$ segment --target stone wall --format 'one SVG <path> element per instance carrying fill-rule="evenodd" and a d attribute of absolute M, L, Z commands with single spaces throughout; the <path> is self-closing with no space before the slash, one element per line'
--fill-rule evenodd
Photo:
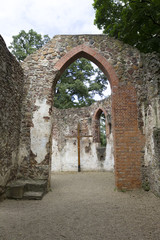
<path fill-rule="evenodd" d="M 25 177 L 45 179 L 49 178 L 52 150 L 52 118 L 53 94 L 56 83 L 66 67 L 79 57 L 84 57 L 94 62 L 106 75 L 110 82 L 112 90 L 112 120 L 114 144 L 115 174 L 116 182 L 116 186 L 121 189 L 131 189 L 141 187 L 142 181 L 144 186 L 148 180 L 154 191 L 159 192 L 159 169 L 157 164 L 159 155 L 159 100 L 158 93 L 154 94 L 159 87 L 158 78 L 159 74 L 158 70 L 154 70 L 154 65 L 156 66 L 158 59 L 154 54 L 148 55 L 141 54 L 138 50 L 117 40 L 110 38 L 105 35 L 63 35 L 61 36 L 55 36 L 50 42 L 33 54 L 27 57 L 23 64 L 25 79 L 25 83 L 22 118 L 19 158 L 19 177 Z M 154 87 L 154 81 L 157 81 L 157 87 Z M 148 160 L 150 155 L 153 160 Z"/>
<path fill-rule="evenodd" d="M 142 86 L 140 101 L 141 99 L 140 105 L 141 113 L 142 111 L 143 121 L 142 130 L 145 135 L 145 138 L 144 159 L 142 167 L 143 175 L 143 186 L 146 190 L 150 189 L 156 194 L 160 196 L 160 55 L 152 54 L 148 54 L 145 56 L 142 55 L 143 67 L 143 75 L 144 83 Z"/>
<path fill-rule="evenodd" d="M 0 193 L 2 193 L 7 182 L 15 178 L 49 179 L 51 166 L 52 151 L 56 151 L 52 144 L 52 135 L 56 136 L 56 130 L 54 128 L 54 122 L 53 95 L 56 84 L 66 67 L 78 58 L 84 57 L 94 62 L 106 75 L 110 82 L 112 90 L 112 111 L 111 109 L 114 147 L 115 173 L 116 186 L 121 189 L 131 189 L 143 186 L 146 190 L 150 188 L 155 194 L 160 195 L 160 114 L 160 57 L 154 53 L 143 55 L 136 49 L 119 41 L 104 35 L 63 35 L 61 36 L 55 36 L 50 42 L 30 56 L 28 56 L 22 64 L 23 70 L 15 59 L 8 51 L 2 38 L 0 38 L 0 81 L 1 85 L 0 92 L 0 179 Z M 86 118 L 90 118 L 84 110 L 81 110 Z M 97 139 L 98 126 L 93 140 Z M 89 148 L 89 143 L 84 148 L 87 152 Z M 95 114 L 94 125 L 96 130 L 96 119 Z M 88 128 L 87 131 L 90 135 L 91 129 Z M 65 116 L 70 113 L 65 110 Z M 67 134 L 71 134 L 69 129 Z M 56 141 L 60 141 L 58 137 Z"/>
<path fill-rule="evenodd" d="M 45 179 L 49 177 L 50 169 L 52 146 L 51 142 L 52 114 L 52 102 L 54 89 L 57 81 L 66 67 L 79 57 L 84 57 L 94 62 L 106 75 L 110 82 L 112 90 L 112 120 L 114 143 L 115 174 L 116 180 L 116 186 L 121 189 L 133 189 L 141 186 L 141 162 L 143 154 L 144 142 L 142 133 L 139 128 L 139 122 L 141 118 L 138 119 L 137 98 L 137 91 L 135 82 L 139 84 L 142 80 L 141 55 L 138 50 L 131 47 L 113 38 L 109 38 L 105 35 L 79 35 L 75 36 L 69 35 L 55 36 L 49 43 L 33 54 L 27 57 L 23 63 L 23 67 L 25 76 L 25 91 L 22 116 L 23 116 L 20 142 L 19 163 L 19 176 L 25 177 Z"/>
<path fill-rule="evenodd" d="M 8 50 L 2 37 L 0 35 L 0 196 L 4 191 L 5 185 L 16 177 L 18 168 L 17 161 L 17 156 L 18 152 L 20 131 L 21 117 L 21 106 L 23 90 L 23 73 L 22 69 L 20 65 Z"/>
<path fill-rule="evenodd" d="M 96 102 L 89 107 L 65 109 L 59 109 L 53 108 L 53 127 L 52 131 L 53 135 L 52 140 L 52 171 L 78 171 L 78 159 L 77 126 L 80 122 L 80 133 L 81 137 L 80 146 L 80 166 L 82 171 L 99 171 L 114 170 L 113 144 L 113 137 L 112 133 L 108 131 L 111 122 L 107 120 L 111 121 L 111 102 L 110 98 L 104 99 L 106 100 Z M 106 135 L 107 143 L 106 147 L 101 148 L 100 144 L 99 139 L 96 135 L 100 135 L 100 132 L 96 133 L 99 128 L 99 123 L 100 113 L 97 119 L 96 114 L 99 109 L 101 114 L 104 111 L 106 115 Z"/>

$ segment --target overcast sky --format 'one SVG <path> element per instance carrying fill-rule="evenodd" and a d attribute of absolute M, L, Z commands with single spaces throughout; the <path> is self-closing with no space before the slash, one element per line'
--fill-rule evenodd
<path fill-rule="evenodd" d="M 86 34 L 84 33 L 93 34 L 103 33 L 93 24 L 94 20 L 95 14 L 94 10 L 92 6 L 93 0 L 2 0 L 0 6 L 0 33 L 9 46 L 12 40 L 12 36 L 18 34 L 22 30 L 27 31 L 31 29 L 35 30 L 37 33 L 41 33 L 42 35 L 47 34 L 52 38 L 54 36 L 58 34 Z"/>
<path fill-rule="evenodd" d="M 25 30 L 27 32 L 32 29 L 39 33 L 43 35 L 48 34 L 51 38 L 56 35 L 63 34 L 99 34 L 103 33 L 94 25 L 95 12 L 92 6 L 93 0 L 2 0 L 0 6 L 0 32 L 6 43 L 8 47 L 12 41 L 12 36 L 17 35 L 21 30 Z"/>

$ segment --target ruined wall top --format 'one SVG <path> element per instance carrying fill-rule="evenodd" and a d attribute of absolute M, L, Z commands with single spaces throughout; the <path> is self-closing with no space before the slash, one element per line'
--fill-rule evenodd
<path fill-rule="evenodd" d="M 105 35 L 57 35 L 50 41 L 44 46 L 33 54 L 27 57 L 23 63 L 23 67 L 27 75 L 31 75 L 37 78 L 39 73 L 44 73 L 46 72 L 48 76 L 50 71 L 52 75 L 52 82 L 56 71 L 59 71 L 58 78 L 67 66 L 80 57 L 84 57 L 92 61 L 100 67 L 103 72 L 107 75 L 108 79 L 113 78 L 111 75 L 115 73 L 114 77 L 124 82 L 128 82 L 128 78 L 132 81 L 139 76 L 139 70 L 142 66 L 140 55 L 138 50 L 118 40 L 109 37 Z M 106 68 L 102 65 L 106 60 L 107 64 L 108 71 L 104 72 Z M 64 59 L 61 61 L 61 65 L 65 65 L 60 69 L 58 64 L 60 59 Z M 69 60 L 65 59 L 67 54 Z M 30 73 L 27 72 L 30 70 Z M 38 73 L 35 72 L 38 71 Z"/>

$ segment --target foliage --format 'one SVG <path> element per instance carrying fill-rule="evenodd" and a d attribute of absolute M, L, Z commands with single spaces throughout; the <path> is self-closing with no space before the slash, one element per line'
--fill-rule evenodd
<path fill-rule="evenodd" d="M 95 93 L 103 97 L 103 92 L 107 87 L 107 79 L 103 73 L 97 68 L 94 68 L 90 61 L 86 59 L 82 58 L 77 60 L 68 67 L 64 72 L 61 77 L 56 86 L 54 100 L 54 106 L 58 108 L 63 108 L 80 107 L 87 106 L 94 102 Z M 48 35 L 41 36 L 43 35 L 39 34 L 31 29 L 27 34 L 23 29 L 17 36 L 13 36 L 13 41 L 9 48 L 12 49 L 12 52 L 16 57 L 19 61 L 23 61 L 27 55 L 34 53 L 38 49 L 40 48 L 51 39 L 49 37 Z"/>
<path fill-rule="evenodd" d="M 106 125 L 105 116 L 103 112 L 102 113 L 100 117 L 100 140 L 101 146 L 105 147 L 107 142 L 106 141 Z"/>
<path fill-rule="evenodd" d="M 160 52 L 160 0 L 94 0 L 93 6 L 96 11 L 95 19 L 94 23 L 96 24 L 99 29 L 103 29 L 103 32 L 107 34 L 112 37 L 114 37 L 127 43 L 138 48 L 141 52 L 154 52 L 152 51 Z"/>
<path fill-rule="evenodd" d="M 83 58 L 79 58 L 81 59 L 78 59 L 69 66 L 64 72 L 61 77 L 56 86 L 54 101 L 54 106 L 58 108 L 64 109 L 74 107 L 79 107 L 88 106 L 94 102 L 95 93 L 96 94 L 103 96 L 103 92 L 107 87 L 106 88 L 107 83 L 107 79 L 103 73 L 97 68 L 95 69 L 89 60 Z"/>
<path fill-rule="evenodd" d="M 17 35 L 12 37 L 13 39 L 13 40 L 10 47 L 9 45 L 9 50 L 10 48 L 12 53 L 19 61 L 23 61 L 28 55 L 33 53 L 38 49 L 40 48 L 50 40 L 49 36 L 47 35 L 41 36 L 43 35 L 39 34 L 33 30 L 31 28 L 28 33 L 23 30 Z"/>

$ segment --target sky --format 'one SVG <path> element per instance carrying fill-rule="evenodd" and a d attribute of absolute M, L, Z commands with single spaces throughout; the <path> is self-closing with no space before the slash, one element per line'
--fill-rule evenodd
<path fill-rule="evenodd" d="M 51 38 L 56 35 L 67 34 L 72 34 L 70 35 L 79 34 L 102 34 L 102 31 L 97 28 L 94 24 L 95 12 L 92 5 L 94 0 L 3 0 L 0 5 L 0 32 L 6 43 L 8 47 L 12 41 L 12 36 L 18 35 L 21 30 L 25 30 L 27 32 L 31 29 L 43 35 L 48 34 Z"/>
<path fill-rule="evenodd" d="M 63 34 L 98 34 L 102 33 L 94 24 L 95 11 L 92 6 L 94 0 L 2 0 L 0 7 L 0 33 L 4 39 L 8 47 L 12 41 L 12 36 L 17 35 L 21 30 L 25 30 L 27 32 L 32 29 L 39 33 L 43 35 L 48 34 L 51 38 L 56 35 Z"/>

